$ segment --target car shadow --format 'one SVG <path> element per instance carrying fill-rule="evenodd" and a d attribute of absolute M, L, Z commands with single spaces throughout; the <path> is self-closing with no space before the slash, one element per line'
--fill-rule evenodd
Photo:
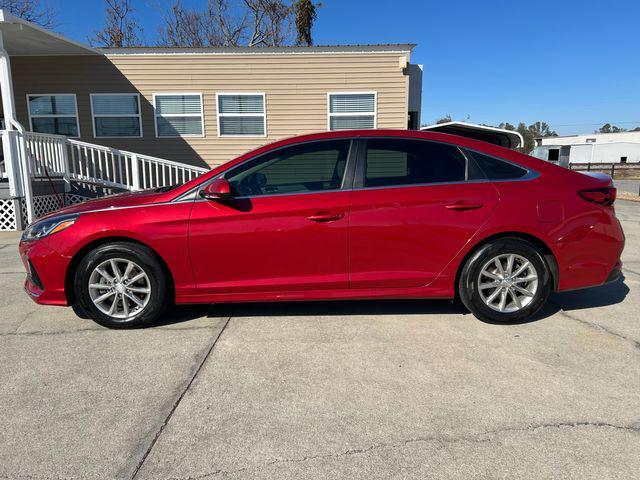
<path fill-rule="evenodd" d="M 503 323 L 484 321 L 487 323 L 505 325 L 516 325 L 534 322 L 547 318 L 561 311 L 568 311 L 602 307 L 621 303 L 626 297 L 630 290 L 628 286 L 624 283 L 624 278 L 622 275 L 621 278 L 614 282 L 600 286 L 565 292 L 552 293 L 549 299 L 542 309 L 533 316 L 527 320 Z"/>
<path fill-rule="evenodd" d="M 405 315 L 423 315 L 438 314 L 443 315 L 470 314 L 458 301 L 444 300 L 419 300 L 358 300 L 336 301 L 278 302 L 244 303 L 176 306 L 168 310 L 154 326 L 157 327 L 180 323 L 204 317 L 214 318 L 231 316 L 236 317 L 303 316 Z M 630 290 L 622 278 L 617 281 L 606 285 L 571 292 L 553 293 L 545 306 L 533 317 L 524 321 L 499 323 L 501 325 L 514 325 L 535 322 L 549 317 L 560 311 L 568 311 L 607 306 L 622 302 Z"/>

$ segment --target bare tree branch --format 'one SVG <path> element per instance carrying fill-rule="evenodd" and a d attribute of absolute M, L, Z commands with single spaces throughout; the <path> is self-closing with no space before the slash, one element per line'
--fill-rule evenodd
<path fill-rule="evenodd" d="M 96 43 L 104 47 L 113 47 L 117 48 L 138 46 L 143 43 L 141 37 L 142 28 L 137 21 L 132 15 L 134 11 L 131 4 L 131 0 L 105 0 L 106 6 L 106 26 L 101 30 L 95 32 L 95 37 L 89 41 L 93 44 Z"/>
<path fill-rule="evenodd" d="M 0 9 L 4 10 L 18 17 L 46 28 L 55 28 L 58 24 L 56 13 L 52 7 L 48 5 L 42 5 L 41 0 L 0 0 Z"/>
<path fill-rule="evenodd" d="M 210 46 L 275 46 L 293 43 L 292 27 L 297 16 L 301 16 L 301 25 L 306 29 L 302 37 L 298 32 L 298 37 L 303 38 L 305 44 L 311 44 L 311 27 L 315 18 L 315 8 L 321 4 L 309 3 L 314 11 L 310 13 L 306 0 L 287 1 L 283 0 L 209 0 L 206 10 L 184 8 L 180 0 L 176 0 L 171 9 L 164 17 L 164 24 L 160 31 L 159 45 L 195 47 Z M 303 1 L 307 10 L 302 10 L 299 5 Z M 302 11 L 306 12 L 307 17 L 302 16 Z"/>

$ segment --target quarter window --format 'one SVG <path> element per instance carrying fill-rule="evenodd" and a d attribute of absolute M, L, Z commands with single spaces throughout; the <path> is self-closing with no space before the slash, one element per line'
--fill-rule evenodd
<path fill-rule="evenodd" d="M 453 182 L 466 181 L 466 159 L 459 149 L 450 145 L 418 140 L 390 139 L 371 139 L 367 141 L 366 158 L 366 165 L 364 183 L 364 187 L 379 187 L 401 185 Z"/>
<path fill-rule="evenodd" d="M 266 120 L 265 95 L 261 93 L 257 94 L 217 94 L 217 103 L 219 134 L 221 136 L 266 136 Z"/>
<path fill-rule="evenodd" d="M 350 140 L 336 140 L 310 143 L 284 148 L 249 161 L 225 174 L 236 196 L 248 196 L 316 192 L 337 189 L 341 188 L 350 144 Z"/>
<path fill-rule="evenodd" d="M 466 151 L 471 156 L 484 175 L 484 178 L 491 180 L 507 180 L 520 178 L 527 174 L 527 170 L 513 164 L 491 156 L 474 151 Z"/>
<path fill-rule="evenodd" d="M 142 137 L 139 94 L 91 94 L 91 102 L 95 137 Z"/>
<path fill-rule="evenodd" d="M 203 117 L 202 95 L 198 93 L 191 94 L 154 94 L 154 102 L 156 126 L 156 133 L 157 137 L 179 137 L 200 136 L 204 136 Z"/>
<path fill-rule="evenodd" d="M 74 94 L 31 95 L 27 96 L 31 130 L 34 132 L 63 135 L 71 137 L 79 137 L 79 130 L 76 99 Z"/>
<path fill-rule="evenodd" d="M 372 129 L 376 128 L 377 93 L 373 92 L 365 93 L 328 93 L 328 129 L 332 131 L 337 130 L 360 129 Z"/>

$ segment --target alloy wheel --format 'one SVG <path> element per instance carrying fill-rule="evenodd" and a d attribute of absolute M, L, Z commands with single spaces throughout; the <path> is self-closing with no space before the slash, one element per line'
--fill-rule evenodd
<path fill-rule="evenodd" d="M 489 308 L 502 313 L 510 313 L 518 311 L 524 308 L 532 302 L 537 292 L 539 280 L 537 271 L 531 262 L 524 257 L 516 254 L 501 254 L 491 259 L 482 267 L 478 280 L 478 290 L 483 301 Z"/>
<path fill-rule="evenodd" d="M 132 318 L 142 311 L 147 305 L 151 297 L 151 284 L 148 276 L 140 266 L 131 260 L 120 258 L 112 258 L 104 261 L 94 268 L 89 278 L 89 295 L 94 305 L 103 313 L 115 319 L 122 320 L 127 320 Z"/>

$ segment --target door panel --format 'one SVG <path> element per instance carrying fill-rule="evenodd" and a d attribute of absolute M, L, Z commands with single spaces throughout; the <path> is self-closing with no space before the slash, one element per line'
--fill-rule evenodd
<path fill-rule="evenodd" d="M 432 282 L 487 219 L 497 204 L 498 192 L 490 182 L 466 182 L 473 177 L 475 165 L 455 146 L 439 142 L 394 138 L 374 138 L 361 144 L 358 171 L 355 181 L 358 188 L 353 191 L 350 217 L 349 252 L 350 288 L 402 288 L 426 286 Z"/>
<path fill-rule="evenodd" d="M 425 286 L 432 282 L 461 248 L 489 217 L 497 203 L 497 191 L 491 183 L 457 184 L 359 190 L 353 192 L 350 220 L 349 250 L 350 254 L 350 288 L 416 287 Z M 467 206 L 472 208 L 455 208 L 460 206 Z"/>
<path fill-rule="evenodd" d="M 269 196 L 240 199 L 233 203 L 223 203 L 211 201 L 195 201 L 190 220 L 189 233 L 190 253 L 198 291 L 202 294 L 287 291 L 310 289 L 343 289 L 348 287 L 347 264 L 347 248 L 349 191 L 330 192 L 285 196 Z"/>

